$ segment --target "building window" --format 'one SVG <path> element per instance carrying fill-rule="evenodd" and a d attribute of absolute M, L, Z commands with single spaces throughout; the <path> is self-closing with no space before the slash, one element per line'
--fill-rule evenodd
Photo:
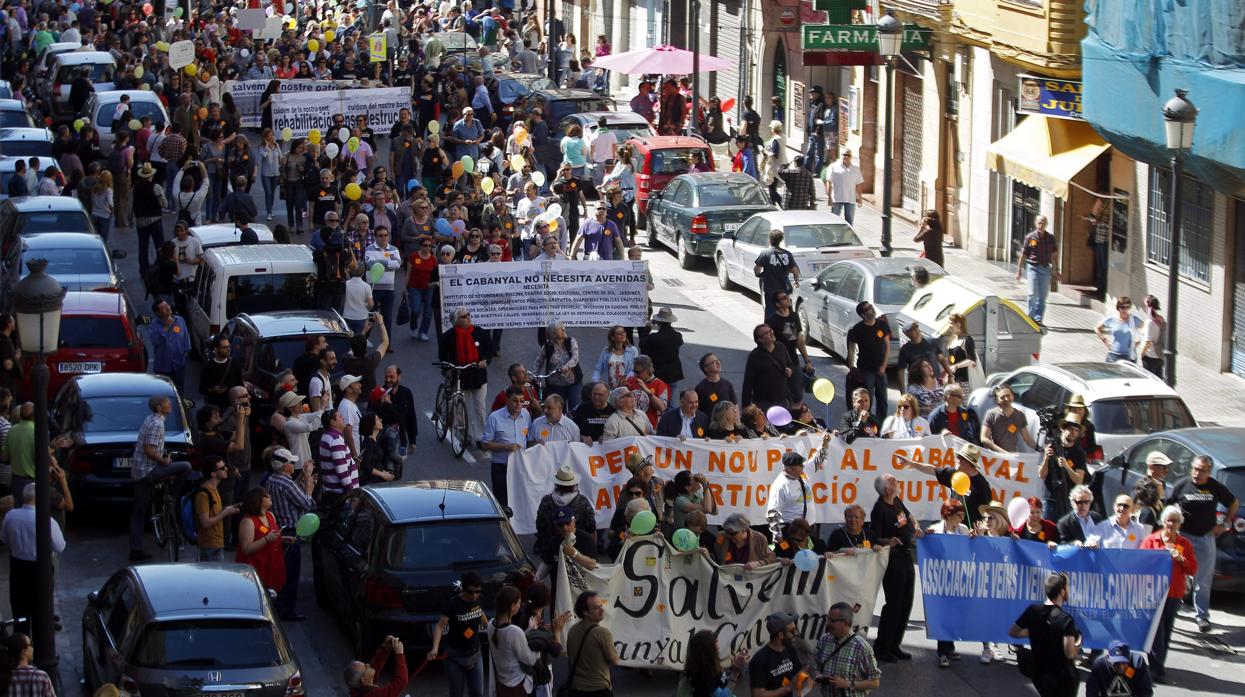
<path fill-rule="evenodd" d="M 1183 200 L 1179 270 L 1180 275 L 1198 282 L 1209 283 L 1211 241 L 1213 230 L 1213 190 L 1208 186 L 1185 174 L 1182 195 Z M 1168 217 L 1171 199 L 1172 175 L 1170 169 L 1150 167 L 1150 189 L 1147 222 L 1147 261 L 1165 266 L 1169 265 L 1170 243 L 1171 238 Z"/>

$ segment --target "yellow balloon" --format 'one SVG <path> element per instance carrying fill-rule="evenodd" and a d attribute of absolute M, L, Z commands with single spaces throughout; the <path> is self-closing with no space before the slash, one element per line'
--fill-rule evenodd
<path fill-rule="evenodd" d="M 292 128 L 288 127 L 284 127 L 281 132 L 281 137 L 283 141 L 287 142 L 291 140 L 293 136 Z"/>
<path fill-rule="evenodd" d="M 437 134 L 441 129 L 441 124 L 437 121 L 433 120 L 427 125 L 427 129 L 430 134 Z"/>
<path fill-rule="evenodd" d="M 314 39 L 310 39 L 307 44 L 309 50 L 314 53 L 319 51 L 320 45 L 318 40 Z"/>
<path fill-rule="evenodd" d="M 155 44 L 156 48 L 161 51 L 168 52 L 171 46 L 168 42 L 160 41 Z"/>
<path fill-rule="evenodd" d="M 334 31 L 330 30 L 324 32 L 324 37 L 325 41 L 330 43 L 334 41 L 336 35 Z"/>
<path fill-rule="evenodd" d="M 520 170 L 526 165 L 526 161 L 522 155 L 517 154 L 512 156 L 510 162 L 512 170 Z"/>
<path fill-rule="evenodd" d="M 548 224 L 548 230 L 552 232 L 557 230 L 559 225 L 557 219 L 551 219 Z"/>
<path fill-rule="evenodd" d="M 144 70 L 142 66 L 137 66 L 134 70 L 134 78 L 142 78 L 144 74 Z"/>
<path fill-rule="evenodd" d="M 362 194 L 361 188 L 357 183 L 351 182 L 345 187 L 344 192 L 346 197 L 351 200 L 358 200 Z"/>
<path fill-rule="evenodd" d="M 313 129 L 308 132 L 308 139 L 312 144 L 317 145 L 321 142 L 322 136 L 321 132 L 317 129 Z"/>
<path fill-rule="evenodd" d="M 481 189 L 485 195 L 489 195 L 494 191 L 495 187 L 495 183 L 493 179 L 487 177 L 482 180 L 480 185 Z"/>
<path fill-rule="evenodd" d="M 184 69 L 187 75 L 193 77 L 197 74 L 197 66 L 193 64 L 186 65 Z"/>
<path fill-rule="evenodd" d="M 968 494 L 971 488 L 971 481 L 968 475 L 962 472 L 957 471 L 952 476 L 951 481 L 952 489 L 959 495 L 964 496 Z"/>
<path fill-rule="evenodd" d="M 812 387 L 813 394 L 818 401 L 824 404 L 828 404 L 833 401 L 835 390 L 833 383 L 829 380 L 825 378 L 818 378 L 814 383 Z"/>

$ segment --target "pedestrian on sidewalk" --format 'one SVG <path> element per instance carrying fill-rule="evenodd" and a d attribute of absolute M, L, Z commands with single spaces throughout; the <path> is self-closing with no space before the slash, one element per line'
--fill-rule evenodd
<path fill-rule="evenodd" d="M 945 268 L 944 255 L 942 249 L 944 233 L 938 212 L 934 210 L 928 210 L 924 216 L 917 234 L 913 237 L 913 241 L 923 244 L 923 251 L 921 256 Z"/>
<path fill-rule="evenodd" d="M 1146 315 L 1141 334 L 1141 346 L 1138 352 L 1143 366 L 1146 370 L 1159 377 L 1163 377 L 1164 360 L 1163 356 L 1166 324 L 1165 318 L 1160 314 L 1161 307 L 1159 299 L 1152 295 L 1147 295 L 1143 302 L 1146 311 Z"/>
<path fill-rule="evenodd" d="M 1027 234 L 1023 240 L 1022 249 L 1017 261 L 1016 279 L 1020 281 L 1022 270 L 1027 275 L 1029 287 L 1028 314 L 1037 324 L 1042 325 L 1045 315 L 1046 304 L 1052 278 L 1057 281 L 1060 273 L 1054 266 L 1057 249 L 1057 239 L 1047 228 L 1048 220 L 1045 215 L 1039 215 L 1035 220 L 1035 229 Z"/>
<path fill-rule="evenodd" d="M 1117 314 L 1105 317 L 1095 328 L 1095 333 L 1108 350 L 1104 360 L 1108 362 L 1123 361 L 1136 362 L 1137 347 L 1141 339 L 1142 320 L 1131 313 L 1132 303 L 1128 296 L 1121 296 L 1116 302 Z"/>
<path fill-rule="evenodd" d="M 854 221 L 855 210 L 861 203 L 864 178 L 859 168 L 853 164 L 851 151 L 845 148 L 839 161 L 829 166 L 829 170 L 825 178 L 827 198 L 831 203 L 833 213 L 842 216 L 850 226 Z"/>
<path fill-rule="evenodd" d="M 803 156 L 797 155 L 790 165 L 784 167 L 777 172 L 777 177 L 781 179 L 785 186 L 786 194 L 782 204 L 784 210 L 814 210 L 816 201 L 814 177 L 803 166 Z"/>

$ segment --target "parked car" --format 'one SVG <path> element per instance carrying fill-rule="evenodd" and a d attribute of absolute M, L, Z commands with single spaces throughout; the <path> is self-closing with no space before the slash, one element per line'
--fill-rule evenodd
<path fill-rule="evenodd" d="M 754 273 L 756 258 L 769 247 L 769 235 L 772 230 L 782 230 L 784 234 L 783 247 L 791 252 L 802 279 L 811 279 L 837 260 L 874 257 L 875 253 L 859 238 L 848 223 L 839 216 L 816 211 L 775 211 L 752 215 L 738 230 L 726 232 L 719 241 L 714 256 L 720 287 L 729 290 L 735 283 L 760 292 L 759 279 Z"/>
<path fill-rule="evenodd" d="M 316 600 L 321 607 L 336 614 L 351 630 L 355 655 L 369 655 L 383 637 L 394 634 L 411 647 L 428 647 L 442 607 L 458 578 L 469 569 L 485 580 L 480 603 L 489 616 L 493 616 L 492 599 L 501 584 L 528 585 L 534 571 L 508 521 L 509 510 L 500 506 L 486 485 L 474 480 L 433 480 L 384 483 L 366 486 L 349 493 L 336 510 L 322 513 L 322 529 L 313 540 L 313 564 Z"/>
<path fill-rule="evenodd" d="M 340 366 L 349 353 L 349 343 L 353 334 L 345 322 L 335 310 L 288 310 L 278 312 L 251 314 L 243 313 L 229 320 L 220 332 L 231 342 L 231 355 L 240 363 L 243 380 L 258 403 L 271 407 L 276 378 L 282 372 L 293 367 L 294 362 L 304 351 L 305 338 L 310 335 L 325 335 L 330 349 L 336 352 Z M 340 368 L 332 377 L 335 379 L 346 373 Z"/>
<path fill-rule="evenodd" d="M 550 124 L 558 124 L 568 115 L 581 112 L 610 111 L 611 101 L 590 90 L 557 88 L 535 90 L 528 98 L 527 107 L 529 111 L 533 108 L 540 107 L 545 121 Z M 560 139 L 565 133 L 550 133 L 551 138 Z"/>
<path fill-rule="evenodd" d="M 49 69 L 52 65 L 56 56 L 63 53 L 82 49 L 82 44 L 75 42 L 56 42 L 46 46 L 37 54 L 32 72 L 32 77 L 40 78 L 47 74 Z"/>
<path fill-rule="evenodd" d="M 197 226 L 189 228 L 190 236 L 197 238 L 205 251 L 214 248 L 240 245 L 240 234 L 236 225 L 232 223 L 218 223 Z M 275 239 L 270 228 L 263 224 L 257 223 L 250 223 L 249 228 L 255 232 L 260 244 L 270 244 L 275 243 Z"/>
<path fill-rule="evenodd" d="M 87 693 L 108 682 L 133 695 L 245 695 L 249 697 L 294 697 L 306 694 L 297 660 L 256 572 L 251 566 L 231 563 L 133 565 L 115 572 L 98 591 L 89 593 L 82 619 L 82 660 Z"/>
<path fill-rule="evenodd" d="M 46 259 L 48 263 L 46 271 L 68 291 L 100 291 L 121 292 L 125 281 L 113 264 L 113 260 L 125 258 L 125 252 L 117 250 L 108 251 L 102 238 L 93 234 L 79 233 L 39 233 L 21 237 L 18 244 L 12 246 L 9 253 L 0 263 L 0 292 L 4 297 L 0 299 L 0 308 L 11 304 L 13 287 L 30 272 L 26 262 L 32 259 Z"/>
<path fill-rule="evenodd" d="M 47 74 L 38 84 L 39 96 L 47 106 L 48 114 L 57 122 L 69 121 L 76 117 L 72 112 L 69 102 L 69 95 L 72 82 L 84 68 L 90 70 L 90 79 L 96 91 L 110 91 L 114 89 L 114 75 L 116 63 L 111 53 L 104 51 L 76 50 L 58 54 L 53 58 Z"/>
<path fill-rule="evenodd" d="M 162 102 L 154 92 L 142 90 L 116 90 L 112 91 L 96 91 L 89 96 L 83 109 L 87 119 L 96 126 L 99 132 L 101 150 L 105 153 L 111 152 L 116 136 L 112 129 L 117 107 L 123 95 L 128 95 L 130 99 L 129 108 L 132 120 L 150 117 L 154 125 L 165 125 L 170 123 L 170 117 Z"/>
<path fill-rule="evenodd" d="M 855 309 L 859 302 L 868 301 L 874 305 L 879 315 L 891 315 L 905 305 L 916 290 L 910 279 L 911 270 L 916 267 L 926 268 L 932 279 L 944 276 L 946 272 L 932 261 L 907 257 L 852 259 L 834 262 L 814 276 L 802 281 L 795 294 L 795 308 L 809 339 L 822 344 L 831 352 L 843 357 L 847 355 L 846 333 L 860 320 Z M 893 328 L 889 364 L 895 365 L 898 353 L 898 333 Z"/>
<path fill-rule="evenodd" d="M 629 111 L 596 111 L 573 113 L 559 121 L 555 132 L 560 135 L 565 133 L 567 128 L 573 124 L 580 125 L 586 135 L 597 126 L 601 117 L 606 119 L 608 129 L 614 133 L 620 146 L 633 138 L 649 138 L 658 136 L 656 130 L 644 117 Z"/>
<path fill-rule="evenodd" d="M 15 157 L 28 158 L 34 156 L 40 157 L 41 162 L 52 162 L 52 146 L 54 137 L 49 129 L 37 127 L 9 127 L 0 129 L 0 157 Z"/>
<path fill-rule="evenodd" d="M 1224 484 L 1245 505 L 1245 454 L 1240 446 L 1245 442 L 1245 428 L 1200 427 L 1159 432 L 1144 437 L 1110 460 L 1109 465 L 1095 474 L 1095 500 L 1103 502 L 1108 510 L 1118 493 L 1131 494 L 1136 484 L 1147 475 L 1146 458 L 1150 452 L 1161 452 L 1172 460 L 1165 482 L 1168 493 L 1177 480 L 1189 476 L 1193 458 L 1198 455 L 1209 455 L 1214 462 L 1210 476 Z M 1228 531 L 1217 539 L 1216 573 L 1213 585 L 1216 590 L 1245 591 L 1245 506 L 1239 508 L 1233 520 L 1226 520 L 1226 510 L 1220 505 L 1218 514 Z"/>
<path fill-rule="evenodd" d="M 147 361 L 143 339 L 140 334 L 139 323 L 125 293 L 113 292 L 74 292 L 66 293 L 62 307 L 57 350 L 45 358 L 50 373 L 48 394 L 54 397 L 63 384 L 76 375 L 125 372 L 142 373 L 146 371 Z M 23 388 L 25 394 L 31 394 L 32 357 L 23 354 Z"/>
<path fill-rule="evenodd" d="M 676 178 L 660 193 L 649 200 L 648 217 L 650 241 L 675 249 L 681 268 L 691 269 L 698 258 L 712 258 L 723 235 L 737 231 L 746 219 L 755 213 L 775 210 L 766 191 L 754 177 L 740 173 L 710 173 L 684 174 Z"/>
<path fill-rule="evenodd" d="M 0 200 L 0 257 L 5 257 L 12 245 L 23 236 L 37 233 L 58 232 L 72 232 L 96 235 L 93 225 L 82 203 L 76 197 L 54 196 L 29 196 Z"/>
<path fill-rule="evenodd" d="M 95 502 L 128 504 L 132 500 L 133 484 L 130 473 L 137 434 L 143 422 L 151 412 L 147 401 L 153 396 L 166 396 L 172 401 L 172 410 L 165 420 L 165 451 L 175 461 L 187 461 L 197 465 L 198 455 L 187 417 L 187 408 L 173 383 L 167 377 L 145 373 L 102 373 L 76 376 L 65 383 L 52 402 L 50 417 L 54 433 L 71 435 L 73 444 L 58 456 L 76 496 Z"/>
<path fill-rule="evenodd" d="M 10 177 L 12 177 L 16 170 L 16 163 L 20 160 L 29 166 L 29 157 L 0 157 L 0 200 L 8 199 L 8 185 Z M 60 172 L 58 164 L 53 160 L 47 160 L 46 162 L 41 159 L 39 169 L 40 175 L 50 166 L 58 175 Z"/>
<path fill-rule="evenodd" d="M 554 87 L 554 83 L 545 75 L 513 72 L 499 70 L 485 77 L 485 84 L 494 108 L 501 124 L 509 124 L 513 118 L 514 106 L 515 102 L 530 96 L 533 91 L 546 89 Z"/>
<path fill-rule="evenodd" d="M 34 128 L 36 124 L 28 109 L 22 101 L 15 99 L 0 99 L 0 128 Z"/>
<path fill-rule="evenodd" d="M 0 99 L 13 99 L 13 92 L 11 83 L 7 80 L 0 80 Z"/>
<path fill-rule="evenodd" d="M 1098 452 L 1086 454 L 1091 463 L 1103 460 L 1106 453 L 1118 453 L 1153 432 L 1196 427 L 1197 423 L 1184 401 L 1176 391 L 1159 378 L 1135 365 L 1121 362 L 1076 362 L 1026 366 L 1008 373 L 997 373 L 988 377 L 987 386 L 973 391 L 968 404 L 983 422 L 987 412 L 995 406 L 993 387 L 1006 384 L 1015 394 L 1015 407 L 1025 413 L 1030 434 L 1037 440 L 1039 424 L 1038 410 L 1049 407 L 1061 409 L 1077 393 L 1085 399 L 1096 434 Z"/>
<path fill-rule="evenodd" d="M 687 173 L 690 169 L 692 152 L 700 152 L 711 171 L 715 168 L 713 154 L 708 144 L 699 138 L 684 136 L 654 136 L 643 138 L 632 138 L 625 143 L 632 148 L 636 182 L 636 201 L 638 209 L 638 223 L 642 227 L 647 223 L 648 203 L 651 196 L 661 192 L 674 177 Z"/>

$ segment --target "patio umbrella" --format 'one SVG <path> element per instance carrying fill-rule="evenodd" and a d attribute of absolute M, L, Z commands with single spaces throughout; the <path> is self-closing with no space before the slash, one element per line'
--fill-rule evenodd
<path fill-rule="evenodd" d="M 676 75 L 691 74 L 694 54 L 687 50 L 667 45 L 656 46 L 658 47 L 639 49 L 597 58 L 591 63 L 591 68 L 604 69 L 633 75 L 644 74 L 669 74 Z M 730 60 L 702 54 L 699 57 L 699 71 L 710 72 L 728 68 L 734 64 Z"/>

